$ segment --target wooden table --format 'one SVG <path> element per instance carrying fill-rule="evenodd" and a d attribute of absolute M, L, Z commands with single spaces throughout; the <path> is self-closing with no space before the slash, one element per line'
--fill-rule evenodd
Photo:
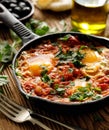
<path fill-rule="evenodd" d="M 4 70 L 2 74 L 4 74 L 8 75 L 9 83 L 9 84 L 2 87 L 5 94 L 5 95 L 19 104 L 32 109 L 42 114 L 57 120 L 70 126 L 77 126 L 87 130 L 109 130 L 109 104 L 106 105 L 102 108 L 100 108 L 94 111 L 91 111 L 87 113 L 78 114 L 74 115 L 72 112 L 70 115 L 64 114 L 55 114 L 48 111 L 44 111 L 42 107 L 42 109 L 37 107 L 35 108 L 26 100 L 24 98 L 19 91 L 15 82 L 12 75 L 11 68 L 10 66 L 7 66 Z M 35 11 L 33 17 L 34 18 L 40 20 L 46 21 L 51 27 L 57 27 L 60 32 L 62 29 L 61 24 L 60 26 L 59 21 L 64 19 L 67 25 L 67 31 L 68 31 L 72 28 L 70 19 L 71 13 L 71 11 L 69 11 L 58 13 L 54 13 L 50 11 L 42 11 L 35 7 Z M 0 130 L 41 130 L 43 129 L 36 125 L 33 126 L 31 123 L 27 123 L 18 124 L 11 121 L 1 113 L 0 114 Z M 0 25 L 0 40 L 8 40 L 11 44 L 12 40 L 9 34 L 9 29 L 3 25 Z M 48 126 L 53 130 L 68 130 L 64 128 L 51 122 L 44 119 L 38 119 L 42 122 Z M 105 31 L 102 35 L 106 37 L 109 37 L 109 17 L 107 17 L 107 26 Z"/>

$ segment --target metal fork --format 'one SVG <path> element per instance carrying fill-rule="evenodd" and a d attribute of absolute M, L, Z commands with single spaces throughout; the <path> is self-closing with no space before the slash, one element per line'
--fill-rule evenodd
<path fill-rule="evenodd" d="M 32 124 L 36 124 L 41 127 L 45 130 L 53 130 L 51 129 L 35 118 L 31 117 L 31 114 L 29 114 L 33 112 L 29 109 L 23 107 L 17 104 L 6 97 L 1 93 L 0 94 L 0 111 L 6 116 L 13 121 L 18 123 L 22 123 L 26 121 L 30 121 Z M 66 128 L 70 130 L 82 130 L 81 128 L 75 127 L 71 127 L 67 125 L 55 120 L 50 118 L 37 113 L 34 114 L 36 115 L 43 118 L 53 122 Z"/>
<path fill-rule="evenodd" d="M 31 117 L 30 114 L 29 110 L 21 106 L 10 100 L 2 94 L 0 92 L 0 111 L 6 116 L 13 121 L 18 123 L 22 123 L 28 121 L 29 121 L 33 124 L 36 124 L 45 130 L 53 130 L 51 129 L 38 120 L 34 118 Z"/>

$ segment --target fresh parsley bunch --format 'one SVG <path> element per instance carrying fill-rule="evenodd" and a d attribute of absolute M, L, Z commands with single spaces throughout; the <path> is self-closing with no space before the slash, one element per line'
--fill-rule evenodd
<path fill-rule="evenodd" d="M 7 75 L 0 75 L 0 86 L 6 85 L 8 83 L 8 79 Z"/>
<path fill-rule="evenodd" d="M 7 41 L 2 41 L 4 42 L 0 42 L 0 67 L 1 65 L 0 69 L 0 73 L 1 73 L 5 65 L 9 62 L 11 62 L 14 55 L 14 52 L 12 46 L 10 45 L 9 44 Z M 6 85 L 8 83 L 8 79 L 7 75 L 0 75 L 0 86 Z"/>
<path fill-rule="evenodd" d="M 4 42 L 0 42 L 0 64 L 1 62 L 0 73 L 1 73 L 3 69 L 6 64 L 7 63 L 11 62 L 15 53 L 15 49 L 7 42 L 9 41 L 2 41 Z"/>

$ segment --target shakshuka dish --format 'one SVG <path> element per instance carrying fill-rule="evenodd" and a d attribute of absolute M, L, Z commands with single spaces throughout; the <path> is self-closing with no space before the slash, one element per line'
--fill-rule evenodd
<path fill-rule="evenodd" d="M 16 67 L 16 71 L 17 77 L 19 80 L 21 84 L 23 91 L 28 95 L 37 96 L 54 102 L 69 103 L 74 103 L 91 101 L 99 99 L 108 95 L 109 95 L 109 50 L 108 48 L 104 46 L 99 44 L 100 43 L 95 44 L 92 42 L 88 42 L 80 40 L 79 40 L 78 36 L 66 35 L 63 37 L 61 37 L 54 40 L 44 40 L 35 47 L 32 48 L 32 47 L 27 50 L 24 50 L 17 59 Z"/>

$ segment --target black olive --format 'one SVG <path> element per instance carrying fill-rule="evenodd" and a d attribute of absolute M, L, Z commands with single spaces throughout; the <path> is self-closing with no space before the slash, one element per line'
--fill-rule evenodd
<path fill-rule="evenodd" d="M 10 5 L 10 8 L 14 8 L 17 7 L 17 4 L 13 3 L 10 3 L 9 7 Z"/>
<path fill-rule="evenodd" d="M 10 3 L 17 3 L 17 0 L 10 0 Z"/>
<path fill-rule="evenodd" d="M 6 2 L 6 3 L 10 3 L 10 0 L 1 0 L 1 3 Z"/>
<path fill-rule="evenodd" d="M 19 2 L 19 4 L 18 5 L 22 8 L 26 6 L 26 3 L 24 2 Z"/>
<path fill-rule="evenodd" d="M 11 13 L 13 11 L 12 8 L 8 8 L 8 9 Z"/>
<path fill-rule="evenodd" d="M 22 11 L 21 7 L 17 6 L 14 8 L 14 12 L 20 15 L 21 12 L 22 14 L 21 10 Z"/>
<path fill-rule="evenodd" d="M 21 17 L 15 13 L 12 13 L 12 15 L 18 19 Z"/>
<path fill-rule="evenodd" d="M 1 3 L 5 6 L 8 7 L 10 3 L 10 1 L 8 0 L 2 0 L 0 3 Z"/>
<path fill-rule="evenodd" d="M 5 3 L 9 3 L 9 0 L 1 0 L 0 3 L 3 3 L 1 4 Z"/>
<path fill-rule="evenodd" d="M 23 11 L 26 16 L 30 11 L 32 9 L 29 7 L 25 7 L 22 9 L 22 13 Z"/>

